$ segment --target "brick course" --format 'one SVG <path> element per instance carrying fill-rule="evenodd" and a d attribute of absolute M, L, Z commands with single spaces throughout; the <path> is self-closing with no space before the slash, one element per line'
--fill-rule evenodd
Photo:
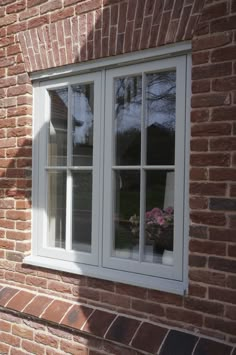
<path fill-rule="evenodd" d="M 2 0 L 0 11 L 0 198 L 0 276 L 6 285 L 21 287 L 21 291 L 40 292 L 44 298 L 53 296 L 64 299 L 64 303 L 78 300 L 90 307 L 97 307 L 104 312 L 119 312 L 126 316 L 153 321 L 160 321 L 164 324 L 202 333 L 229 342 L 236 342 L 235 306 L 236 270 L 235 251 L 236 217 L 235 212 L 236 148 L 236 80 L 236 44 L 236 1 L 224 0 L 218 3 L 213 1 L 181 1 L 93 0 L 89 1 L 75 0 L 54 1 L 40 0 Z M 149 48 L 153 48 L 186 40 L 192 40 L 192 92 L 190 174 L 190 211 L 189 282 L 188 295 L 182 296 L 78 276 L 22 265 L 23 256 L 30 253 L 31 227 L 31 174 L 32 87 L 29 77 L 30 72 Z M 47 354 L 63 354 L 73 338 L 74 350 L 83 354 L 95 354 L 95 348 L 87 349 L 82 340 L 78 341 L 69 333 L 65 333 L 66 340 L 60 335 L 51 334 L 47 339 L 47 326 L 35 320 L 34 345 L 31 340 L 32 328 L 21 319 L 6 313 L 2 313 L 0 351 L 15 355 L 26 352 L 42 354 L 46 345 Z M 101 341 L 97 353 L 118 352 L 116 345 Z M 12 327 L 12 334 L 9 327 L 15 322 L 21 325 Z M 124 355 L 127 349 L 122 347 Z M 23 339 L 21 347 L 19 338 Z"/>

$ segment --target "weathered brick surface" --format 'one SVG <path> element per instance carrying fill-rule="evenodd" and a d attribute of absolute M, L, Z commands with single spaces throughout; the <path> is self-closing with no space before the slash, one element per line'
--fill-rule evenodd
<path fill-rule="evenodd" d="M 235 243 L 236 223 L 235 209 L 236 187 L 236 124 L 236 45 L 236 2 L 228 0 L 218 2 L 207 0 L 203 1 L 115 0 L 26 0 L 2 0 L 0 10 L 0 203 L 0 277 L 8 284 L 57 296 L 65 300 L 78 299 L 113 312 L 120 310 L 126 314 L 141 316 L 145 319 L 156 316 L 165 323 L 190 329 L 197 328 L 202 332 L 228 341 L 235 337 L 235 310 L 234 301 L 236 285 Z M 189 296 L 177 296 L 162 292 L 79 276 L 69 275 L 22 265 L 23 256 L 30 252 L 31 228 L 31 203 L 32 87 L 28 73 L 38 70 L 56 67 L 78 62 L 170 44 L 188 39 L 192 40 L 192 58 L 191 135 L 189 204 L 190 208 L 189 279 Z M 86 346 L 61 341 L 62 335 L 46 337 L 46 329 L 36 330 L 35 343 L 31 342 L 31 331 L 26 327 L 12 327 L 12 335 L 8 331 L 10 323 L 15 321 L 9 319 L 9 323 L 1 323 L 3 335 L 0 342 L 0 351 L 11 354 L 38 353 L 56 354 L 64 353 L 66 349 L 87 354 Z M 104 345 L 102 352 L 119 353 L 117 349 Z M 56 320 L 57 315 L 50 308 L 45 318 Z M 78 324 L 79 320 L 66 319 L 65 324 Z M 40 306 L 44 303 L 42 298 L 38 308 L 34 313 L 41 312 Z M 20 348 L 18 339 L 22 339 Z"/>

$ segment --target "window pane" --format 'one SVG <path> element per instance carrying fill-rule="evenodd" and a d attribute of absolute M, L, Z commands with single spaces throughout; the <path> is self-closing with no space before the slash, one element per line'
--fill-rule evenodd
<path fill-rule="evenodd" d="M 146 261 L 160 263 L 166 263 L 163 254 L 165 250 L 169 251 L 170 257 L 172 257 L 173 245 L 173 236 L 174 214 L 174 171 L 157 171 L 146 171 L 146 203 L 145 226 L 145 237 L 144 260 Z"/>
<path fill-rule="evenodd" d="M 73 205 L 72 209 L 73 213 L 72 232 L 72 249 L 82 251 L 91 252 L 91 242 L 92 220 L 92 173 L 83 171 L 84 172 L 74 172 L 72 176 L 73 176 L 73 186 L 72 197 Z"/>
<path fill-rule="evenodd" d="M 54 247 L 64 248 L 65 246 L 66 208 L 66 172 L 49 172 L 48 175 L 48 212 L 47 210 L 48 218 L 48 242 L 49 246 Z"/>
<path fill-rule="evenodd" d="M 114 113 L 115 121 L 115 140 L 116 144 L 115 161 L 116 165 L 140 165 L 141 137 L 141 115 L 142 93 L 142 77 L 140 76 L 117 78 L 114 83 L 115 87 L 115 115 Z"/>
<path fill-rule="evenodd" d="M 73 130 L 73 165 L 80 166 L 86 166 L 94 164 L 92 160 L 93 154 L 93 123 L 94 101 L 94 87 L 92 83 L 90 84 L 84 84 L 76 85 L 72 87 L 72 108 Z"/>
<path fill-rule="evenodd" d="M 176 74 L 173 70 L 169 72 L 164 72 L 154 73 L 146 75 L 146 111 L 147 133 L 147 165 L 174 165 L 175 147 L 175 123 L 176 89 Z"/>
<path fill-rule="evenodd" d="M 67 124 L 68 102 L 68 92 L 67 88 L 66 88 L 49 91 L 51 103 L 51 107 L 49 129 L 48 155 L 48 164 L 55 166 L 66 166 L 67 150 Z"/>
<path fill-rule="evenodd" d="M 132 229 L 129 219 L 133 216 L 133 220 L 137 221 L 137 226 L 139 223 L 139 218 L 135 216 L 139 216 L 140 196 L 140 175 L 139 171 L 129 171 L 119 170 L 114 172 L 114 190 L 115 194 L 114 217 L 114 249 L 113 255 L 119 257 L 125 258 L 138 259 L 139 247 L 139 233 L 136 229 L 136 223 Z"/>

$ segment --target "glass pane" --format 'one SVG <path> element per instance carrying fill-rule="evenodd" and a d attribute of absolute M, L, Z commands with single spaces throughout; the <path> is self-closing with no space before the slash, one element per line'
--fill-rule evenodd
<path fill-rule="evenodd" d="M 49 91 L 51 103 L 51 107 L 49 129 L 48 155 L 48 164 L 55 166 L 65 166 L 67 157 L 67 124 L 68 102 L 68 91 L 66 87 L 61 89 L 53 90 Z"/>
<path fill-rule="evenodd" d="M 94 87 L 92 83 L 88 84 L 84 84 L 76 85 L 72 87 L 72 108 L 73 130 L 73 165 L 80 166 L 86 166 L 94 164 L 92 160 L 93 154 L 93 123 L 94 101 Z"/>
<path fill-rule="evenodd" d="M 146 76 L 146 113 L 147 135 L 147 165 L 174 165 L 175 149 L 175 123 L 176 101 L 176 74 L 173 70 L 169 72 L 163 72 L 148 74 Z"/>
<path fill-rule="evenodd" d="M 161 263 L 171 265 L 173 264 L 173 237 L 174 215 L 174 171 L 146 171 L 146 203 L 145 226 L 145 237 L 144 260 L 150 262 Z M 167 253 L 169 257 L 166 257 Z"/>
<path fill-rule="evenodd" d="M 116 78 L 114 82 L 115 88 L 115 115 L 114 113 L 115 121 L 115 144 L 116 142 L 115 161 L 116 165 L 140 165 L 141 137 L 141 115 L 142 93 L 142 76 L 135 76 L 133 77 Z"/>
<path fill-rule="evenodd" d="M 49 246 L 54 247 L 65 248 L 65 239 L 66 217 L 66 172 L 49 172 L 48 175 L 48 212 L 47 210 L 48 218 L 48 242 Z"/>
<path fill-rule="evenodd" d="M 91 252 L 91 242 L 92 220 L 92 172 L 81 171 L 79 172 L 73 172 L 73 182 L 72 199 L 73 203 L 72 208 L 73 213 L 72 230 L 72 249 L 87 252 Z"/>
<path fill-rule="evenodd" d="M 139 171 L 128 171 L 120 170 L 114 172 L 114 190 L 115 194 L 114 217 L 114 248 L 113 255 L 117 257 L 133 259 L 139 260 L 139 231 L 137 227 L 139 224 L 139 217 L 140 195 L 140 175 Z M 130 222 L 130 218 L 134 222 L 132 227 Z"/>

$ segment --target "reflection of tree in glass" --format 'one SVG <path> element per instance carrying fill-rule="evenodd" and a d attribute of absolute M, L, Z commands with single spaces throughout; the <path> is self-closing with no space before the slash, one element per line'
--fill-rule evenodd
<path fill-rule="evenodd" d="M 176 83 L 176 74 L 173 70 L 168 72 L 162 72 L 146 74 L 145 81 L 145 103 L 144 116 L 146 129 L 147 145 L 146 149 L 147 153 L 146 164 L 151 165 L 174 164 L 175 128 Z M 116 159 L 118 165 L 140 165 L 141 139 L 141 123 L 142 101 L 142 76 L 131 76 L 129 77 L 115 79 L 115 87 L 116 99 L 115 103 Z"/>
<path fill-rule="evenodd" d="M 146 100 L 146 108 L 148 116 L 148 126 L 155 124 L 161 124 L 168 129 L 174 130 L 175 124 L 175 112 L 176 90 L 176 72 L 163 72 L 159 73 L 147 74 Z"/>
<path fill-rule="evenodd" d="M 148 126 L 155 124 L 159 124 L 164 126 L 169 129 L 174 129 L 175 123 L 175 107 L 176 85 L 176 74 L 173 70 L 169 72 L 163 72 L 147 74 L 146 77 L 146 92 L 145 96 L 146 102 L 146 111 Z M 142 80 L 141 76 L 128 77 L 115 79 L 115 91 L 116 95 L 115 110 L 115 115 L 118 121 L 117 124 L 117 131 L 126 131 L 132 129 L 141 129 L 140 118 L 142 99 Z"/>

